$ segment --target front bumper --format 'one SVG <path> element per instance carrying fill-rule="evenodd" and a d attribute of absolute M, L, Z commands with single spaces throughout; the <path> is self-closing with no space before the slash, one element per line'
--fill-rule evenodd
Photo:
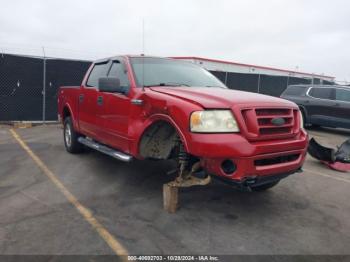
<path fill-rule="evenodd" d="M 276 140 L 249 142 L 245 138 L 238 134 L 228 134 L 214 135 L 211 138 L 207 135 L 200 134 L 196 138 L 192 137 L 194 142 L 190 151 L 191 154 L 198 156 L 201 160 L 202 167 L 209 173 L 231 181 L 239 183 L 243 181 L 258 179 L 269 176 L 279 176 L 285 174 L 291 174 L 300 170 L 305 160 L 308 142 L 308 137 L 305 131 L 301 131 L 297 136 L 291 139 L 281 140 Z M 223 165 L 224 161 L 229 161 L 233 163 L 235 167 L 233 172 L 225 172 Z"/>
<path fill-rule="evenodd" d="M 264 176 L 248 177 L 241 180 L 233 180 L 225 177 L 217 176 L 214 177 L 224 182 L 233 186 L 237 187 L 242 190 L 246 190 L 250 191 L 251 188 L 271 183 L 280 181 L 280 180 L 285 178 L 296 173 L 301 173 L 302 169 L 300 167 L 299 169 L 290 171 L 286 173 Z"/>

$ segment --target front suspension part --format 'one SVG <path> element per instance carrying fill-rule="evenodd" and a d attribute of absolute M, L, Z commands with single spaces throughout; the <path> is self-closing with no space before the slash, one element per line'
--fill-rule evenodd
<path fill-rule="evenodd" d="M 163 185 L 163 204 L 165 210 L 171 213 L 175 213 L 178 207 L 178 188 L 186 188 L 194 186 L 203 186 L 207 185 L 211 182 L 211 178 L 209 175 L 205 178 L 200 178 L 193 176 L 201 167 L 200 163 L 199 161 L 194 164 L 189 169 L 190 157 L 191 157 L 184 149 L 182 144 L 180 144 L 179 151 L 178 160 L 179 164 L 178 171 L 178 175 L 175 180 Z"/>

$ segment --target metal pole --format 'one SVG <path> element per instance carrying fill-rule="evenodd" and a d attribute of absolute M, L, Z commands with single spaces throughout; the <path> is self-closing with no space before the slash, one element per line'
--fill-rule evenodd
<path fill-rule="evenodd" d="M 225 84 L 227 87 L 227 83 L 228 73 L 226 70 L 225 79 Z"/>
<path fill-rule="evenodd" d="M 46 118 L 46 56 L 45 49 L 46 48 L 42 47 L 44 57 L 43 58 L 43 89 L 42 93 L 43 97 L 43 109 L 42 116 L 43 124 L 45 124 Z"/>
<path fill-rule="evenodd" d="M 261 74 L 259 74 L 258 77 L 258 93 L 260 93 L 260 86 Z"/>
<path fill-rule="evenodd" d="M 143 17 L 142 22 L 142 56 L 141 54 L 142 58 L 142 91 L 145 91 L 144 82 L 144 63 L 145 47 L 145 22 Z"/>

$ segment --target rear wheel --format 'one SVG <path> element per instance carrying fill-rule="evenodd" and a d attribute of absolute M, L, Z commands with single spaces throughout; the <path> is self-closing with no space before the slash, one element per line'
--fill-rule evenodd
<path fill-rule="evenodd" d="M 304 128 L 307 128 L 311 126 L 312 125 L 308 123 L 306 119 L 306 115 L 304 109 L 302 108 L 300 108 L 300 111 L 302 115 L 303 119 L 303 124 Z"/>
<path fill-rule="evenodd" d="M 79 134 L 74 130 L 73 123 L 71 117 L 66 117 L 64 121 L 64 130 L 63 132 L 64 142 L 66 149 L 69 153 L 75 154 L 79 153 L 83 151 L 83 146 L 82 144 L 78 142 Z"/>
<path fill-rule="evenodd" d="M 276 181 L 268 183 L 258 186 L 253 186 L 251 187 L 252 191 L 258 192 L 265 191 L 275 186 L 279 183 L 279 179 L 278 181 Z"/>
<path fill-rule="evenodd" d="M 321 126 L 313 124 L 312 124 L 308 122 L 307 123 L 306 116 L 304 109 L 300 108 L 301 113 L 303 118 L 303 122 L 304 128 L 308 128 L 312 127 L 313 128 L 317 128 Z"/>

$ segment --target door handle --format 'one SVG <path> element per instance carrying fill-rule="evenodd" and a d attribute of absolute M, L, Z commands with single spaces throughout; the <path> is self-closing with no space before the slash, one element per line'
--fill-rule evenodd
<path fill-rule="evenodd" d="M 132 99 L 131 102 L 131 104 L 140 106 L 143 105 L 143 100 L 139 99 Z"/>
<path fill-rule="evenodd" d="M 79 101 L 80 103 L 83 102 L 84 98 L 84 94 L 80 94 L 79 97 Z"/>
<path fill-rule="evenodd" d="M 97 100 L 97 104 L 100 105 L 104 104 L 103 103 L 103 96 L 98 96 Z"/>

